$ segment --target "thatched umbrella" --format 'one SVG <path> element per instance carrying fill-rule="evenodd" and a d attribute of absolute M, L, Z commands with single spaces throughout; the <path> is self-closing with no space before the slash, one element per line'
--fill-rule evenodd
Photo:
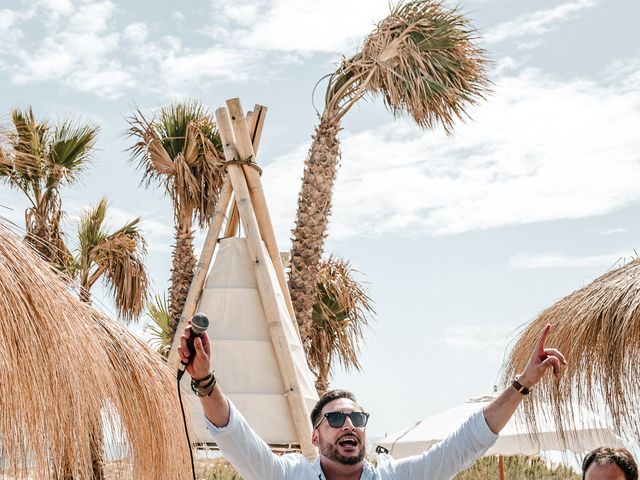
<path fill-rule="evenodd" d="M 76 479 L 90 479 L 92 474 L 92 459 L 104 452 L 91 452 L 91 433 L 104 430 L 110 444 L 118 444 L 121 453 L 129 459 L 129 469 L 122 478 L 151 479 L 185 479 L 190 477 L 188 454 L 177 403 L 175 381 L 161 358 L 115 321 L 79 301 L 48 265 L 14 234 L 0 223 L 0 458 L 9 475 L 25 475 L 29 469 L 34 479 L 70 474 Z"/>
<path fill-rule="evenodd" d="M 560 379 L 556 380 L 551 376 L 544 377 L 536 387 L 530 401 L 525 404 L 533 426 L 534 420 L 531 415 L 534 405 L 550 401 L 554 411 L 548 413 L 555 418 L 560 430 L 568 430 L 573 424 L 573 405 L 583 405 L 611 417 L 615 428 L 620 431 L 639 431 L 640 423 L 637 413 L 640 406 L 640 267 L 640 259 L 636 259 L 617 269 L 607 273 L 586 286 L 565 297 L 544 311 L 526 327 L 512 350 L 505 369 L 504 380 L 510 380 L 526 362 L 541 330 L 549 322 L 553 327 L 547 343 L 563 352 L 569 363 Z"/>

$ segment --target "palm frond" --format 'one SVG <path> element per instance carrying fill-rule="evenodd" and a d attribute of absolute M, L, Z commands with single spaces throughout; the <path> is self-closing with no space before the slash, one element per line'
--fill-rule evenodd
<path fill-rule="evenodd" d="M 96 141 L 99 129 L 98 127 L 75 120 L 66 120 L 53 129 L 48 143 L 49 149 L 47 157 L 49 177 L 46 182 L 50 187 L 65 183 L 72 183 L 77 180 L 79 175 L 87 169 Z"/>
<path fill-rule="evenodd" d="M 79 251 L 74 264 L 78 265 L 77 270 L 85 300 L 89 298 L 88 292 L 98 279 L 102 278 L 111 291 L 119 313 L 125 321 L 130 321 L 138 317 L 143 311 L 147 296 L 148 278 L 144 262 L 146 251 L 146 243 L 138 227 L 139 217 L 111 233 L 104 230 L 103 225 L 107 213 L 108 201 L 103 198 L 92 208 L 82 214 L 78 231 Z"/>
<path fill-rule="evenodd" d="M 172 336 L 172 332 L 170 328 L 170 321 L 171 319 L 168 306 L 168 301 L 166 295 L 156 295 L 153 301 L 148 303 L 146 312 L 151 322 L 147 323 L 145 330 L 151 334 L 150 344 L 162 355 L 167 357 L 171 344 Z"/>
<path fill-rule="evenodd" d="M 466 117 L 466 108 L 481 99 L 488 92 L 488 81 L 486 77 L 484 51 L 475 44 L 476 32 L 467 19 L 455 9 L 451 10 L 438 1 L 428 0 L 415 0 L 398 4 L 365 40 L 361 50 L 354 56 L 343 61 L 329 83 L 327 94 L 327 110 L 339 118 L 360 98 L 367 93 L 382 96 L 388 108 L 396 115 L 407 112 L 420 125 L 427 128 L 440 124 L 450 133 L 455 119 Z"/>
<path fill-rule="evenodd" d="M 128 135 L 136 139 L 136 143 L 130 148 L 131 156 L 143 173 L 143 182 L 147 185 L 162 185 L 172 200 L 176 219 L 194 218 L 201 227 L 207 225 L 215 208 L 216 202 L 226 174 L 221 155 L 222 147 L 215 123 L 209 111 L 195 100 L 182 103 L 174 103 L 161 108 L 157 116 L 151 121 L 147 120 L 141 112 L 136 112 L 129 120 Z"/>
<path fill-rule="evenodd" d="M 360 371 L 361 367 L 358 357 L 360 346 L 364 338 L 364 330 L 375 313 L 371 305 L 371 301 L 360 284 L 353 277 L 353 271 L 348 262 L 332 257 L 322 263 L 318 274 L 317 295 L 313 309 L 308 356 L 311 369 L 329 372 L 335 357 L 346 369 L 353 368 Z"/>
<path fill-rule="evenodd" d="M 46 139 L 48 135 L 49 128 L 46 122 L 37 122 L 30 107 L 25 112 L 15 109 L 11 113 L 13 128 L 3 133 L 4 141 L 2 168 L 2 175 L 12 186 L 21 190 L 29 197 L 31 203 L 35 206 L 39 197 L 39 192 L 42 188 L 41 183 L 46 174 L 44 159 L 46 150 Z"/>
<path fill-rule="evenodd" d="M 549 375 L 544 377 L 536 387 L 536 392 L 526 406 L 531 426 L 536 424 L 533 415 L 535 405 L 547 402 L 553 404 L 554 416 L 560 431 L 569 431 L 573 425 L 573 411 L 578 404 L 600 413 L 604 406 L 604 414 L 613 419 L 614 425 L 619 431 L 638 431 L 640 420 L 636 413 L 640 408 L 640 381 L 637 373 L 640 369 L 640 259 L 636 259 L 623 266 L 607 273 L 586 286 L 568 295 L 544 311 L 524 329 L 510 353 L 504 372 L 504 381 L 509 380 L 523 369 L 542 329 L 548 323 L 552 325 L 552 330 L 547 342 L 548 347 L 558 348 L 567 357 L 568 365 L 559 381 Z"/>

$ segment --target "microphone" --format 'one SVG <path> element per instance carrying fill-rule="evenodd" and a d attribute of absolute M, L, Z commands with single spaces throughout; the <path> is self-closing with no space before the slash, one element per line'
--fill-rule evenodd
<path fill-rule="evenodd" d="M 196 352 L 194 344 L 195 338 L 201 337 L 204 332 L 208 329 L 209 324 L 209 320 L 205 313 L 199 312 L 192 316 L 191 323 L 191 332 L 190 336 L 187 340 L 187 345 L 189 353 L 189 359 L 185 366 L 186 366 L 191 362 L 194 357 Z"/>
<path fill-rule="evenodd" d="M 189 357 L 187 361 L 181 361 L 178 376 L 181 378 L 186 368 L 194 358 L 196 353 L 194 342 L 195 338 L 200 337 L 208 328 L 209 324 L 209 320 L 206 314 L 201 312 L 199 312 L 192 316 L 190 329 L 191 329 L 190 335 L 187 341 L 187 346 L 189 353 Z"/>

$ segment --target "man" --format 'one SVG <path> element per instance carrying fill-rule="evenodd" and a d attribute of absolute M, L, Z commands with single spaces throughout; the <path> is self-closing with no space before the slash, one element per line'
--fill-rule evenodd
<path fill-rule="evenodd" d="M 582 469 L 583 475 L 583 480 L 638 480 L 638 467 L 631 453 L 626 448 L 617 448 L 599 447 L 587 454 L 583 461 Z"/>
<path fill-rule="evenodd" d="M 248 425 L 240 413 L 224 395 L 210 370 L 211 346 L 206 333 L 194 340 L 195 355 L 186 369 L 193 379 L 212 433 L 223 454 L 246 480 L 395 480 L 408 479 L 438 480 L 450 479 L 461 470 L 468 467 L 496 441 L 497 435 L 506 424 L 524 397 L 550 368 L 557 377 L 566 361 L 558 350 L 545 348 L 545 343 L 551 328 L 548 324 L 542 333 L 525 369 L 502 394 L 483 410 L 473 415 L 451 436 L 421 455 L 397 460 L 385 454 L 378 455 L 378 463 L 375 467 L 365 459 L 366 427 L 368 417 L 351 393 L 343 391 L 329 392 L 319 400 L 311 415 L 313 429 L 312 442 L 319 450 L 319 458 L 312 464 L 301 454 L 275 455 Z M 191 331 L 187 328 L 181 338 L 180 356 L 185 363 L 189 361 L 187 341 Z"/>

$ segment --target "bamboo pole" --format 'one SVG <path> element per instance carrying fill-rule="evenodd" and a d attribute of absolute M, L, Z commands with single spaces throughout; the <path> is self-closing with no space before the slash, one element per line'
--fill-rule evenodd
<path fill-rule="evenodd" d="M 298 326 L 282 261 L 277 243 L 260 176 L 255 169 L 246 165 L 242 165 L 246 178 L 255 214 L 263 240 L 275 269 L 279 284 L 283 294 L 289 315 L 297 333 L 300 337 Z M 226 102 L 236 142 L 236 147 L 241 158 L 251 158 L 255 161 L 255 148 L 251 146 L 258 138 L 258 146 L 266 113 L 266 107 L 259 105 L 255 105 L 254 110 L 251 114 L 251 121 L 255 121 L 255 129 L 247 131 L 244 115 L 239 99 L 235 98 Z"/>
<path fill-rule="evenodd" d="M 179 361 L 177 348 L 180 344 L 179 334 L 186 326 L 187 322 L 194 314 L 202 292 L 204 284 L 220 233 L 222 225 L 228 209 L 232 194 L 232 187 L 230 181 L 226 179 L 219 198 L 219 202 L 213 214 L 213 220 L 209 228 L 198 262 L 194 271 L 194 275 L 176 331 L 169 353 L 168 362 L 172 368 L 177 369 Z M 251 114 L 247 121 L 251 134 L 253 149 L 256 153 L 259 147 L 264 119 L 264 115 L 255 115 Z M 234 201 L 224 236 L 235 236 L 238 225 L 238 218 L 237 205 Z"/>
<path fill-rule="evenodd" d="M 238 213 L 238 209 L 234 199 L 233 201 L 230 214 L 228 222 L 225 230 L 224 237 L 233 237 L 237 235 L 238 229 L 239 220 Z"/>
<path fill-rule="evenodd" d="M 230 179 L 227 177 L 224 182 L 216 207 L 213 214 L 213 220 L 209 227 L 201 253 L 194 271 L 194 275 L 190 286 L 182 313 L 171 345 L 168 357 L 168 363 L 172 369 L 178 369 L 179 358 L 177 348 L 180 344 L 181 331 L 186 327 L 188 319 L 194 314 L 203 289 L 204 284 L 211 260 L 213 256 L 224 219 L 226 215 L 232 194 L 232 187 Z"/>
<path fill-rule="evenodd" d="M 285 333 L 283 321 L 278 306 L 276 285 L 272 282 L 267 265 L 259 227 L 253 209 L 248 187 L 242 166 L 233 163 L 228 168 L 240 215 L 240 219 L 244 228 L 251 257 L 254 259 L 254 270 L 269 330 L 285 389 L 284 395 L 287 399 L 291 413 L 294 426 L 303 454 L 309 458 L 313 458 L 318 455 L 311 441 L 312 432 L 311 425 L 308 419 L 308 412 L 302 395 L 294 361 Z M 226 159 L 237 158 L 244 160 L 248 158 L 240 156 L 234 145 L 234 136 L 226 108 L 220 108 L 215 111 L 218 128 L 223 144 Z M 244 130 L 246 134 L 246 122 Z"/>

